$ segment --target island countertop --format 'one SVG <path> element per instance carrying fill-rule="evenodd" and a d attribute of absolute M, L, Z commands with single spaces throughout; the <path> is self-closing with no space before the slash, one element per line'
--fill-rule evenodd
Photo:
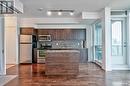
<path fill-rule="evenodd" d="M 88 48 L 50 48 L 46 49 L 42 48 L 35 48 L 38 50 L 77 50 L 86 49 Z"/>
<path fill-rule="evenodd" d="M 78 50 L 80 53 L 80 63 L 84 63 L 88 61 L 88 48 L 51 48 L 47 49 L 41 48 L 35 48 L 36 51 L 42 50 L 46 51 L 45 52 L 49 50 L 49 52 L 56 52 L 54 51 L 58 52 L 73 52 L 74 49 L 74 53 L 76 49 L 76 53 Z M 63 51 L 66 50 L 68 51 Z M 59 51 L 59 50 L 60 50 L 61 51 Z M 70 51 L 71 50 L 73 51 Z"/>
<path fill-rule="evenodd" d="M 67 49 L 59 49 L 55 50 L 56 49 L 52 50 L 47 50 L 45 51 L 50 53 L 53 52 L 75 52 L 80 53 L 80 51 L 76 50 L 71 49 L 73 50 Z"/>

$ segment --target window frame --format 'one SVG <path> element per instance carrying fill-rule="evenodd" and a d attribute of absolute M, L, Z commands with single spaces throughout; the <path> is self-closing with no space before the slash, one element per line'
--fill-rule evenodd
<path fill-rule="evenodd" d="M 99 62 L 99 63 L 102 63 L 102 59 L 100 60 L 96 58 L 96 50 L 95 50 L 96 49 L 95 46 L 97 46 L 98 44 L 96 44 L 96 26 L 97 24 L 101 24 L 102 25 L 102 23 L 101 20 L 98 20 L 93 24 L 93 54 L 94 54 L 94 61 Z M 102 46 L 102 41 L 100 46 Z M 102 26 L 101 26 L 101 29 L 102 29 Z M 103 31 L 101 30 L 101 31 Z M 101 38 L 102 39 L 102 38 Z M 102 58 L 102 57 L 101 57 Z"/>

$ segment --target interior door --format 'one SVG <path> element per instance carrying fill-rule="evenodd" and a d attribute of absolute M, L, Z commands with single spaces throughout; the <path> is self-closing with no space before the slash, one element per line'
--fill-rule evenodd
<path fill-rule="evenodd" d="M 126 65 L 127 64 L 126 51 L 126 33 L 125 22 L 125 18 L 120 18 L 118 19 L 112 19 L 112 29 L 111 27 L 112 34 L 112 38 L 111 36 L 112 40 L 112 51 L 111 49 L 112 53 L 112 64 L 115 65 Z"/>
<path fill-rule="evenodd" d="M 0 17 L 0 75 L 4 75 L 6 72 L 6 66 L 4 54 L 4 29 L 3 24 L 4 26 L 3 21 L 4 23 L 4 18 L 2 17 Z"/>

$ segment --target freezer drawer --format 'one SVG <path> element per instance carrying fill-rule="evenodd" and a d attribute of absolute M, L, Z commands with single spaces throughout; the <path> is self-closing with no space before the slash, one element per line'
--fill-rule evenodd
<path fill-rule="evenodd" d="M 32 44 L 20 44 L 20 63 L 32 63 Z"/>
<path fill-rule="evenodd" d="M 20 43 L 32 43 L 32 35 L 20 35 Z"/>

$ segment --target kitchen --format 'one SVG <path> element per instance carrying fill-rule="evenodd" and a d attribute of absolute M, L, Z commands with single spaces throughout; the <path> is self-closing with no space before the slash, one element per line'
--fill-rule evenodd
<path fill-rule="evenodd" d="M 10 0 L 8 1 L 2 0 L 0 4 L 1 4 L 1 14 L 0 23 L 1 33 L 0 40 L 1 38 L 0 47 L 0 56 L 1 54 L 0 63 L 0 75 L 2 75 L 0 86 L 4 78 L 4 81 L 8 82 L 9 76 L 14 77 L 10 82 L 3 86 L 43 86 L 41 85 L 50 86 L 106 86 L 110 86 L 129 85 L 129 81 L 130 59 L 129 49 L 130 41 L 130 10 L 130 0 L 99 0 L 100 3 L 98 3 L 93 0 L 81 0 L 79 1 L 71 0 L 68 2 L 64 0 L 54 0 L 53 2 L 50 0 L 38 0 L 40 1 L 32 0 Z M 76 77 L 72 77 L 64 76 L 66 77 L 52 76 L 46 76 L 48 75 L 76 75 Z M 115 36 L 113 41 L 113 29 L 119 31 L 120 35 L 119 37 L 115 31 Z M 119 46 L 120 48 L 113 48 L 113 43 L 118 46 L 118 41 L 120 41 Z M 117 23 L 120 22 L 119 27 L 111 27 Z M 124 70 L 122 71 L 112 71 L 114 70 Z M 6 67 L 11 65 L 13 67 Z"/>
<path fill-rule="evenodd" d="M 74 63 L 68 63 L 68 60 L 66 60 L 67 63 L 63 64 L 69 66 L 73 64 L 75 66 L 76 64 L 77 68 L 77 71 L 78 71 L 78 64 L 81 63 L 86 63 L 88 59 L 87 53 L 86 42 L 86 30 L 85 28 L 79 29 L 59 29 L 37 29 L 29 27 L 25 28 L 24 26 L 24 28 L 20 28 L 20 63 L 23 64 L 33 63 L 34 64 L 46 64 L 47 66 L 48 60 L 48 56 L 52 56 L 48 54 L 52 54 L 49 52 L 52 52 L 53 56 L 52 58 L 56 57 L 54 61 L 54 58 L 51 64 L 57 64 L 58 59 L 62 59 L 60 60 L 62 61 L 66 61 L 63 59 L 67 57 L 66 56 L 64 57 L 63 54 L 70 55 L 69 60 L 72 56 L 73 61 L 72 62 Z M 79 72 L 74 71 L 77 72 L 74 74 L 77 74 Z M 61 52 L 57 54 L 56 53 L 56 52 Z M 61 64 L 61 62 L 60 61 L 60 66 Z M 50 73 L 49 73 L 47 74 L 52 74 Z M 56 58 L 59 57 L 61 58 Z M 50 70 L 52 70 L 51 68 Z M 59 72 L 58 74 L 60 74 Z"/>

